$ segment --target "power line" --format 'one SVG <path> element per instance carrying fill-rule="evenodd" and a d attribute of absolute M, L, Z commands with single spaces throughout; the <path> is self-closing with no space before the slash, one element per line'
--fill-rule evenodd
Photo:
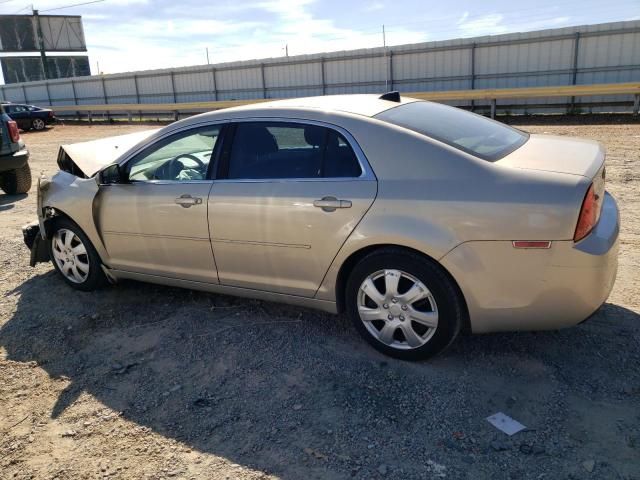
<path fill-rule="evenodd" d="M 24 10 L 28 9 L 32 9 L 34 5 L 30 4 L 28 5 L 27 5 L 12 13 L 15 14 L 16 14 Z"/>
<path fill-rule="evenodd" d="M 75 7 L 85 5 L 99 3 L 106 1 L 104 0 L 94 0 L 90 1 L 73 4 L 42 10 L 39 11 L 45 12 L 63 9 Z"/>

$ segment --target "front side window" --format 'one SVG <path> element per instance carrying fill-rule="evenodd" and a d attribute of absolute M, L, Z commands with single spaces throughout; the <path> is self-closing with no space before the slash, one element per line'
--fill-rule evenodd
<path fill-rule="evenodd" d="M 130 181 L 151 181 L 155 180 L 176 181 L 203 180 L 207 178 L 207 173 L 220 131 L 220 126 L 210 126 L 174 135 L 158 142 L 133 158 L 128 164 L 129 177 Z"/>
<path fill-rule="evenodd" d="M 344 137 L 339 133 L 331 129 L 315 125 L 278 122 L 245 122 L 237 124 L 230 153 L 227 179 L 295 179 L 341 177 L 360 177 L 362 170 L 354 152 Z"/>
<path fill-rule="evenodd" d="M 375 118 L 400 126 L 432 138 L 488 161 L 498 160 L 515 150 L 527 141 L 528 135 L 518 130 L 493 120 L 456 108 L 441 104 L 421 101 L 416 101 L 398 106 L 387 110 L 375 116 Z"/>

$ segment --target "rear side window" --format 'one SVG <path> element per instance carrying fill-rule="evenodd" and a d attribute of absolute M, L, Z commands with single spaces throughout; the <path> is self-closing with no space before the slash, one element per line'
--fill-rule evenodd
<path fill-rule="evenodd" d="M 25 112 L 27 111 L 26 107 L 19 105 L 14 105 L 7 108 L 8 112 L 13 113 L 20 113 Z"/>
<path fill-rule="evenodd" d="M 291 179 L 353 177 L 359 177 L 362 171 L 356 155 L 344 137 L 339 133 L 331 129 L 315 125 L 278 122 L 243 122 L 237 124 L 230 153 L 227 179 Z"/>
<path fill-rule="evenodd" d="M 417 101 L 395 107 L 378 114 L 375 118 L 409 129 L 442 142 L 478 157 L 488 161 L 498 160 L 520 147 L 528 138 L 527 134 L 511 127 L 485 117 L 456 108 L 436 103 Z"/>

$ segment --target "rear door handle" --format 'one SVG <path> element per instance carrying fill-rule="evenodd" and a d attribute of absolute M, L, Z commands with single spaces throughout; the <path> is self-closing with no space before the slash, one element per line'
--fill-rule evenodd
<path fill-rule="evenodd" d="M 330 212 L 334 211 L 339 208 L 351 208 L 353 203 L 349 200 L 340 200 L 334 197 L 330 196 L 326 196 L 319 200 L 315 200 L 313 203 L 314 207 L 322 208 L 325 212 Z"/>
<path fill-rule="evenodd" d="M 185 194 L 175 199 L 175 203 L 183 207 L 184 208 L 188 208 L 192 206 L 193 205 L 197 205 L 202 204 L 202 198 L 196 197 L 192 197 L 191 195 Z"/>

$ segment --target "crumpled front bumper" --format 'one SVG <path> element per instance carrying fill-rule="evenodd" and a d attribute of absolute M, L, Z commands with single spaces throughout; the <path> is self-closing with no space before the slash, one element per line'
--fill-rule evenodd
<path fill-rule="evenodd" d="M 40 235 L 40 231 L 39 222 L 35 221 L 22 227 L 23 238 L 25 243 L 27 247 L 31 250 L 36 240 L 36 237 Z"/>
<path fill-rule="evenodd" d="M 43 192 L 47 190 L 50 183 L 48 177 L 42 176 L 38 178 L 37 187 L 37 208 L 38 220 L 30 223 L 22 227 L 23 237 L 25 243 L 31 253 L 30 264 L 33 268 L 37 262 L 46 262 L 50 260 L 50 256 L 48 247 L 46 226 L 45 221 L 43 207 Z"/>
<path fill-rule="evenodd" d="M 26 245 L 29 249 L 31 253 L 30 260 L 30 266 L 34 267 L 37 263 L 46 262 L 50 260 L 50 256 L 47 241 L 42 236 L 40 230 L 40 225 L 38 221 L 36 221 L 22 227 L 23 238 Z"/>

